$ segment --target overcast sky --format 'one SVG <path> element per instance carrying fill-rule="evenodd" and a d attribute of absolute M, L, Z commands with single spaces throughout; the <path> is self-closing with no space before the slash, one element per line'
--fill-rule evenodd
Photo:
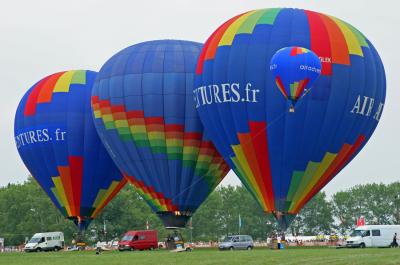
<path fill-rule="evenodd" d="M 159 0 L 126 1 L 116 0 L 72 0 L 66 1 L 50 0 L 0 1 L 0 80 L 1 84 L 0 105 L 0 186 L 11 183 L 23 182 L 29 174 L 19 157 L 13 140 L 13 123 L 15 111 L 20 99 L 29 87 L 44 76 L 60 71 L 74 69 L 88 69 L 97 71 L 108 58 L 123 48 L 142 41 L 170 38 L 204 42 L 208 37 L 221 23 L 238 14 L 253 9 L 272 7 L 298 7 L 333 15 L 348 22 L 364 33 L 377 49 L 385 65 L 387 80 L 387 100 L 380 123 L 369 142 L 361 152 L 324 190 L 329 194 L 342 190 L 357 184 L 380 182 L 388 183 L 400 180 L 400 158 L 398 151 L 400 144 L 400 118 L 400 61 L 400 17 L 398 12 L 400 5 L 397 0 L 363 1 L 348 0 L 322 1 L 257 1 L 251 0 L 245 1 L 199 0 L 195 1 Z M 241 183 L 231 171 L 222 184 L 237 184 Z"/>

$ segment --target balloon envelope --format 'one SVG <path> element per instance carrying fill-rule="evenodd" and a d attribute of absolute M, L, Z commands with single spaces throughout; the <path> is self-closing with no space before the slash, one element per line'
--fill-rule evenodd
<path fill-rule="evenodd" d="M 224 23 L 211 35 L 202 50 L 197 67 L 194 94 L 200 117 L 216 147 L 265 211 L 275 214 L 282 228 L 285 229 L 293 218 L 306 203 L 353 159 L 366 143 L 377 126 L 384 104 L 386 89 L 384 68 L 377 52 L 369 40 L 356 29 L 342 20 L 320 13 L 299 9 L 273 8 L 251 11 L 237 16 Z M 320 59 L 322 67 L 320 76 L 315 82 L 311 91 L 296 103 L 296 112 L 290 114 L 287 110 L 290 103 L 277 88 L 274 77 L 269 68 L 272 57 L 279 49 L 291 46 L 299 46 L 313 51 Z"/>
<path fill-rule="evenodd" d="M 228 167 L 204 132 L 195 107 L 192 94 L 196 62 L 202 45 L 194 42 L 173 40 L 161 40 L 141 43 L 129 47 L 116 54 L 103 65 L 96 80 L 93 90 L 92 101 L 96 127 L 104 143 L 119 168 L 163 221 L 166 227 L 184 227 L 189 218 L 228 172 Z"/>
<path fill-rule="evenodd" d="M 279 49 L 273 56 L 271 60 L 270 67 L 277 87 L 286 99 L 290 100 L 293 106 L 300 98 L 306 94 L 319 76 L 321 72 L 321 62 L 317 55 L 311 51 L 305 48 L 295 46 Z"/>
<path fill-rule="evenodd" d="M 90 222 L 126 183 L 119 171 L 103 146 L 94 126 L 90 104 L 91 89 L 96 76 L 96 72 L 78 70 L 57 73 L 44 78 L 30 88 L 20 101 L 16 114 L 14 131 L 17 148 L 20 155 L 27 168 L 63 215 L 73 220 L 80 229 L 85 229 Z"/>

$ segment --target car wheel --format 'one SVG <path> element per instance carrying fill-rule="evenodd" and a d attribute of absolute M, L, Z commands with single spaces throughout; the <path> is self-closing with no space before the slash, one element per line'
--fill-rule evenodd
<path fill-rule="evenodd" d="M 253 247 L 249 246 L 248 245 L 247 250 L 252 250 L 252 248 Z"/>
<path fill-rule="evenodd" d="M 366 247 L 364 243 L 361 243 L 360 246 L 360 248 L 365 248 Z"/>
<path fill-rule="evenodd" d="M 61 249 L 59 247 L 55 247 L 54 250 L 56 252 L 57 252 Z"/>
<path fill-rule="evenodd" d="M 41 252 L 43 250 L 41 248 L 37 248 L 36 251 L 37 252 Z"/>
<path fill-rule="evenodd" d="M 233 249 L 234 251 L 234 247 L 232 246 L 228 249 L 232 251 Z"/>

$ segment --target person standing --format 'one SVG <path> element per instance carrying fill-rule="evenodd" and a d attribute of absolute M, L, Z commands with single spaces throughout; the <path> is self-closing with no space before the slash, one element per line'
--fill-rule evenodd
<path fill-rule="evenodd" d="M 397 238 L 397 233 L 395 233 L 393 237 L 393 240 L 391 244 L 391 247 L 398 247 Z"/>

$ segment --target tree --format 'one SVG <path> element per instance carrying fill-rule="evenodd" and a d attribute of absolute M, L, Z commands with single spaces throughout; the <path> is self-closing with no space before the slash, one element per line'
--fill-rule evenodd
<path fill-rule="evenodd" d="M 327 200 L 325 192 L 320 192 L 310 200 L 301 211 L 295 219 L 292 225 L 292 234 L 316 235 L 321 234 L 330 234 L 333 229 L 333 221 L 334 221 L 332 212 L 333 208 L 331 203 Z"/>
<path fill-rule="evenodd" d="M 294 234 L 314 235 L 323 233 L 328 234 L 337 229 L 343 235 L 355 226 L 356 219 L 360 216 L 365 216 L 366 224 L 400 224 L 400 181 L 388 185 L 380 184 L 373 184 L 359 185 L 346 190 L 335 193 L 329 201 L 324 192 L 318 193 L 303 209 L 298 215 L 290 227 L 290 231 Z M 239 233 L 238 220 L 240 214 L 242 222 L 240 233 L 252 235 L 254 239 L 265 240 L 271 231 L 279 231 L 279 227 L 271 214 L 265 214 L 251 194 L 242 186 L 234 187 L 229 186 L 217 188 L 193 215 L 193 237 L 194 241 L 216 240 L 226 235 Z M 0 237 L 5 237 L 7 245 L 17 245 L 23 243 L 26 237 L 31 237 L 34 233 L 48 231 L 63 231 L 66 239 L 66 244 L 70 244 L 73 236 L 78 230 L 71 220 L 65 219 L 33 178 L 28 178 L 26 182 L 19 184 L 10 184 L 5 187 L 0 188 Z M 163 240 L 170 231 L 166 230 L 157 216 L 135 190 L 131 185 L 127 185 L 103 210 L 97 218 L 93 220 L 86 233 L 86 241 L 92 243 L 101 240 L 120 238 L 126 231 L 145 229 L 147 221 L 152 229 L 159 230 L 159 240 Z M 182 232 L 187 240 L 189 236 L 188 229 Z M 103 231 L 105 222 L 107 230 Z"/>
<path fill-rule="evenodd" d="M 351 229 L 354 225 L 354 213 L 355 205 L 354 200 L 349 192 L 343 191 L 341 191 L 334 194 L 332 199 L 333 207 L 333 212 L 339 222 L 338 229 L 341 234 L 344 234 Z"/>

